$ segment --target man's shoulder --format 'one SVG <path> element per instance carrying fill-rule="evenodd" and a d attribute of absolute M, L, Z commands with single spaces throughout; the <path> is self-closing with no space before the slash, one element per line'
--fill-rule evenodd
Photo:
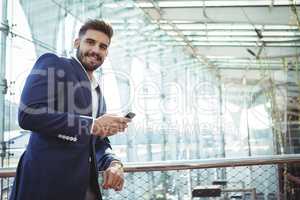
<path fill-rule="evenodd" d="M 41 55 L 38 59 L 39 60 L 50 59 L 48 60 L 52 59 L 56 60 L 60 58 L 55 54 L 53 53 L 45 53 Z"/>
<path fill-rule="evenodd" d="M 61 57 L 56 54 L 52 53 L 45 53 L 41 55 L 38 59 L 39 60 L 46 60 L 44 59 L 48 60 L 63 61 L 71 62 L 69 61 L 73 60 L 71 58 Z"/>
<path fill-rule="evenodd" d="M 46 53 L 44 54 L 43 54 L 37 59 L 36 64 L 40 64 L 45 65 L 43 64 L 49 65 L 47 64 L 52 65 L 58 65 L 56 64 L 63 65 L 70 65 L 72 59 L 64 57 L 60 57 L 57 55 L 53 53 Z"/>

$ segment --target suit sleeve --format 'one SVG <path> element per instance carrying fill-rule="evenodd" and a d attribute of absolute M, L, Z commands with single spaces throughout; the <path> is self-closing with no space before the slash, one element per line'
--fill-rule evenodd
<path fill-rule="evenodd" d="M 26 130 L 29 130 L 43 134 L 55 136 L 62 134 L 73 137 L 79 134 L 85 134 L 89 135 L 92 122 L 92 118 L 90 117 L 68 112 L 60 112 L 56 110 L 54 105 L 57 103 L 57 92 L 56 87 L 58 82 L 62 83 L 66 83 L 65 69 L 59 64 L 59 58 L 53 54 L 45 54 L 38 59 L 26 81 L 21 97 L 21 100 L 19 108 L 18 119 L 20 127 Z"/>
<path fill-rule="evenodd" d="M 109 139 L 107 137 L 103 139 L 99 138 L 97 138 L 95 147 L 96 153 L 97 162 L 98 170 L 101 171 L 107 169 L 113 160 L 117 160 L 119 161 L 121 160 L 117 158 L 115 154 L 112 153 L 112 150 Z"/>
<path fill-rule="evenodd" d="M 96 155 L 98 169 L 99 171 L 106 170 L 114 159 L 115 160 L 121 161 L 120 160 L 113 152 L 112 154 L 112 148 L 109 141 L 108 137 L 106 137 L 102 139 L 98 137 L 97 138 L 95 143 L 95 147 Z M 100 109 L 100 113 L 98 113 L 98 116 L 100 116 L 106 113 L 106 105 L 104 97 L 101 95 L 102 97 L 99 102 Z"/>

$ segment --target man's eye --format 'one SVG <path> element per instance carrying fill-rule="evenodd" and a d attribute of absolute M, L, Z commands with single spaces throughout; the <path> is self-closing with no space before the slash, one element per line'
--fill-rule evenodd
<path fill-rule="evenodd" d="M 93 45 L 94 43 L 94 41 L 88 40 L 87 39 L 87 43 L 90 45 Z"/>
<path fill-rule="evenodd" d="M 107 46 L 105 45 L 100 45 L 100 48 L 104 50 L 108 49 L 107 48 Z"/>

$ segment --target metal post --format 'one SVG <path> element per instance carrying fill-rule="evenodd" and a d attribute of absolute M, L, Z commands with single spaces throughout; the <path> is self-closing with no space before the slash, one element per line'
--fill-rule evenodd
<path fill-rule="evenodd" d="M 221 76 L 219 73 L 217 77 L 218 82 L 219 102 L 219 129 L 221 137 L 221 157 L 225 158 L 226 157 L 225 146 L 225 131 L 223 129 L 223 104 L 222 93 Z M 224 178 L 226 177 L 221 177 Z"/>
<path fill-rule="evenodd" d="M 252 194 L 252 200 L 257 200 L 256 193 L 256 189 L 254 187 L 251 192 Z"/>
<path fill-rule="evenodd" d="M 170 131 L 166 130 L 167 126 L 166 117 L 163 109 L 161 109 L 162 116 L 163 120 L 163 124 L 161 130 L 160 129 L 163 139 L 161 150 L 162 153 L 161 160 L 165 161 L 166 159 L 167 161 L 167 150 L 168 140 L 167 135 L 169 132 Z M 162 71 L 160 72 L 161 76 L 161 93 L 160 97 L 163 104 L 166 99 L 165 96 L 166 96 L 165 91 L 165 85 L 164 87 L 165 81 L 165 73 Z M 167 182 L 168 176 L 166 172 L 162 172 L 162 178 L 163 190 L 163 194 L 162 194 L 164 199 L 167 199 L 167 192 L 168 184 Z M 162 66 L 161 60 L 161 56 L 160 59 L 160 66 Z"/>
<path fill-rule="evenodd" d="M 226 157 L 225 142 L 225 131 L 223 127 L 223 103 L 222 92 L 221 77 L 220 73 L 218 70 L 217 78 L 218 84 L 219 108 L 219 128 L 221 139 L 221 157 L 225 158 Z M 222 168 L 220 172 L 221 172 L 221 178 L 222 180 L 226 180 L 226 168 Z M 227 198 L 227 194 L 225 194 L 225 198 Z"/>
<path fill-rule="evenodd" d="M 1 64 L 0 65 L 0 114 L 1 112 L 0 119 L 0 134 L 1 154 L 0 152 L 1 158 L 1 162 L 0 167 L 4 167 L 4 160 L 6 153 L 5 143 L 4 138 L 4 120 L 5 114 L 4 110 L 5 106 L 4 96 L 6 92 L 7 88 L 6 80 L 5 78 L 6 58 L 6 42 L 9 31 L 8 21 L 7 16 L 7 0 L 2 0 L 2 14 L 1 18 L 0 35 L 1 39 L 0 60 Z M 1 183 L 0 199 L 2 200 L 3 198 L 3 179 L 1 179 Z"/>
<path fill-rule="evenodd" d="M 149 102 L 148 98 L 149 90 L 149 86 L 145 85 L 143 88 L 143 95 L 148 97 L 144 99 L 144 108 L 146 117 L 145 118 L 145 132 L 147 140 L 146 148 L 147 150 L 147 161 L 152 161 L 152 135 L 154 131 L 153 130 L 151 126 L 150 128 L 149 119 L 150 121 L 148 106 Z M 149 194 L 151 199 L 155 199 L 154 195 L 154 185 L 155 187 L 154 180 L 154 176 L 153 172 L 148 172 L 147 174 L 150 184 L 148 185 L 150 193 L 149 191 Z M 146 73 L 148 76 L 151 72 L 149 68 L 150 68 L 150 64 L 147 55 L 145 59 L 146 61 Z M 144 77 L 144 82 L 147 82 L 147 80 L 145 76 Z"/>
<path fill-rule="evenodd" d="M 4 96 L 6 92 L 7 88 L 7 86 L 5 78 L 6 58 L 6 42 L 9 30 L 7 15 L 7 0 L 2 0 L 2 17 L 0 30 L 1 38 L 0 60 L 1 64 L 0 69 L 0 113 L 2 113 L 0 117 L 1 121 L 0 122 L 0 141 L 2 145 L 4 141 L 4 102 Z M 4 156 L 3 153 L 5 152 L 1 152 L 1 167 L 3 167 Z"/>

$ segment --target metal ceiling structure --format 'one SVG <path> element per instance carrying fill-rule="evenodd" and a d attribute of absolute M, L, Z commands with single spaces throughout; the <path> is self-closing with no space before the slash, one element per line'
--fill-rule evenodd
<path fill-rule="evenodd" d="M 137 0 L 132 2 L 128 1 L 86 1 L 84 4 L 80 1 L 70 1 L 72 6 L 67 8 L 73 13 L 78 13 L 78 5 L 86 5 L 83 7 L 90 12 L 85 12 L 86 17 L 92 13 L 109 18 L 116 30 L 121 32 L 124 37 L 120 37 L 120 41 L 129 36 L 134 36 L 137 42 L 130 47 L 138 47 L 132 52 L 145 53 L 140 51 L 147 49 L 147 54 L 155 54 L 169 47 L 181 47 L 196 60 L 196 63 L 202 64 L 217 70 L 223 80 L 234 78 L 241 80 L 244 76 L 249 82 L 261 79 L 261 72 L 253 73 L 246 73 L 250 70 L 279 70 L 285 68 L 282 59 L 290 60 L 294 61 L 298 55 L 299 43 L 299 18 L 297 8 L 299 1 L 283 0 L 268 0 L 244 1 L 240 0 L 232 1 L 223 0 L 213 1 L 191 1 L 183 0 L 170 1 L 168 0 L 156 1 Z M 66 5 L 65 1 L 52 0 L 61 6 Z M 191 59 L 188 57 L 180 60 L 184 63 L 189 63 Z M 146 15 L 142 15 L 136 8 L 141 8 Z M 238 77 L 227 77 L 232 74 L 239 74 Z M 143 23 L 139 22 L 141 19 Z M 146 43 L 139 43 L 143 41 Z"/>
<path fill-rule="evenodd" d="M 218 67 L 220 69 L 235 68 L 256 69 L 260 67 L 255 61 L 259 58 L 272 63 L 271 69 L 276 69 L 281 66 L 280 61 L 276 65 L 274 62 L 279 58 L 297 56 L 300 43 L 299 22 L 297 7 L 300 1 L 282 0 L 229 1 L 225 0 L 195 1 L 179 0 L 173 1 L 165 0 L 155 1 L 139 0 L 131 2 L 129 1 L 86 1 L 84 2 L 75 0 L 71 1 L 53 0 L 48 2 L 49 6 L 54 5 L 83 20 L 86 16 L 105 17 L 109 18 L 114 27 L 118 31 L 126 31 L 126 36 L 138 33 L 148 35 L 155 32 L 164 32 L 158 34 L 159 38 L 152 35 L 151 41 L 152 45 L 158 46 L 157 43 L 162 43 L 167 46 L 180 46 L 186 48 L 195 58 L 199 57 L 204 63 Z M 147 28 L 139 26 L 138 20 L 144 20 L 148 17 Z M 35 2 L 35 5 L 40 4 L 44 5 L 36 6 L 39 11 L 43 7 L 47 8 L 46 4 Z M 142 8 L 146 15 L 144 17 L 136 8 Z M 158 49 L 153 49 L 154 53 Z"/>
<path fill-rule="evenodd" d="M 208 59 L 209 62 L 221 70 L 226 70 L 223 76 L 228 76 L 228 70 L 236 70 L 231 72 L 236 74 L 238 70 L 279 70 L 284 68 L 281 58 L 298 57 L 300 40 L 298 6 L 300 1 L 261 0 L 251 1 L 245 1 L 238 0 L 234 1 L 220 0 L 193 1 L 179 0 L 171 1 L 167 0 L 153 1 L 138 0 L 135 4 L 143 9 L 156 23 L 159 23 L 161 28 L 176 41 L 177 45 L 188 46 L 195 52 L 196 56 L 202 56 Z M 259 79 L 257 75 L 248 79 Z"/>

